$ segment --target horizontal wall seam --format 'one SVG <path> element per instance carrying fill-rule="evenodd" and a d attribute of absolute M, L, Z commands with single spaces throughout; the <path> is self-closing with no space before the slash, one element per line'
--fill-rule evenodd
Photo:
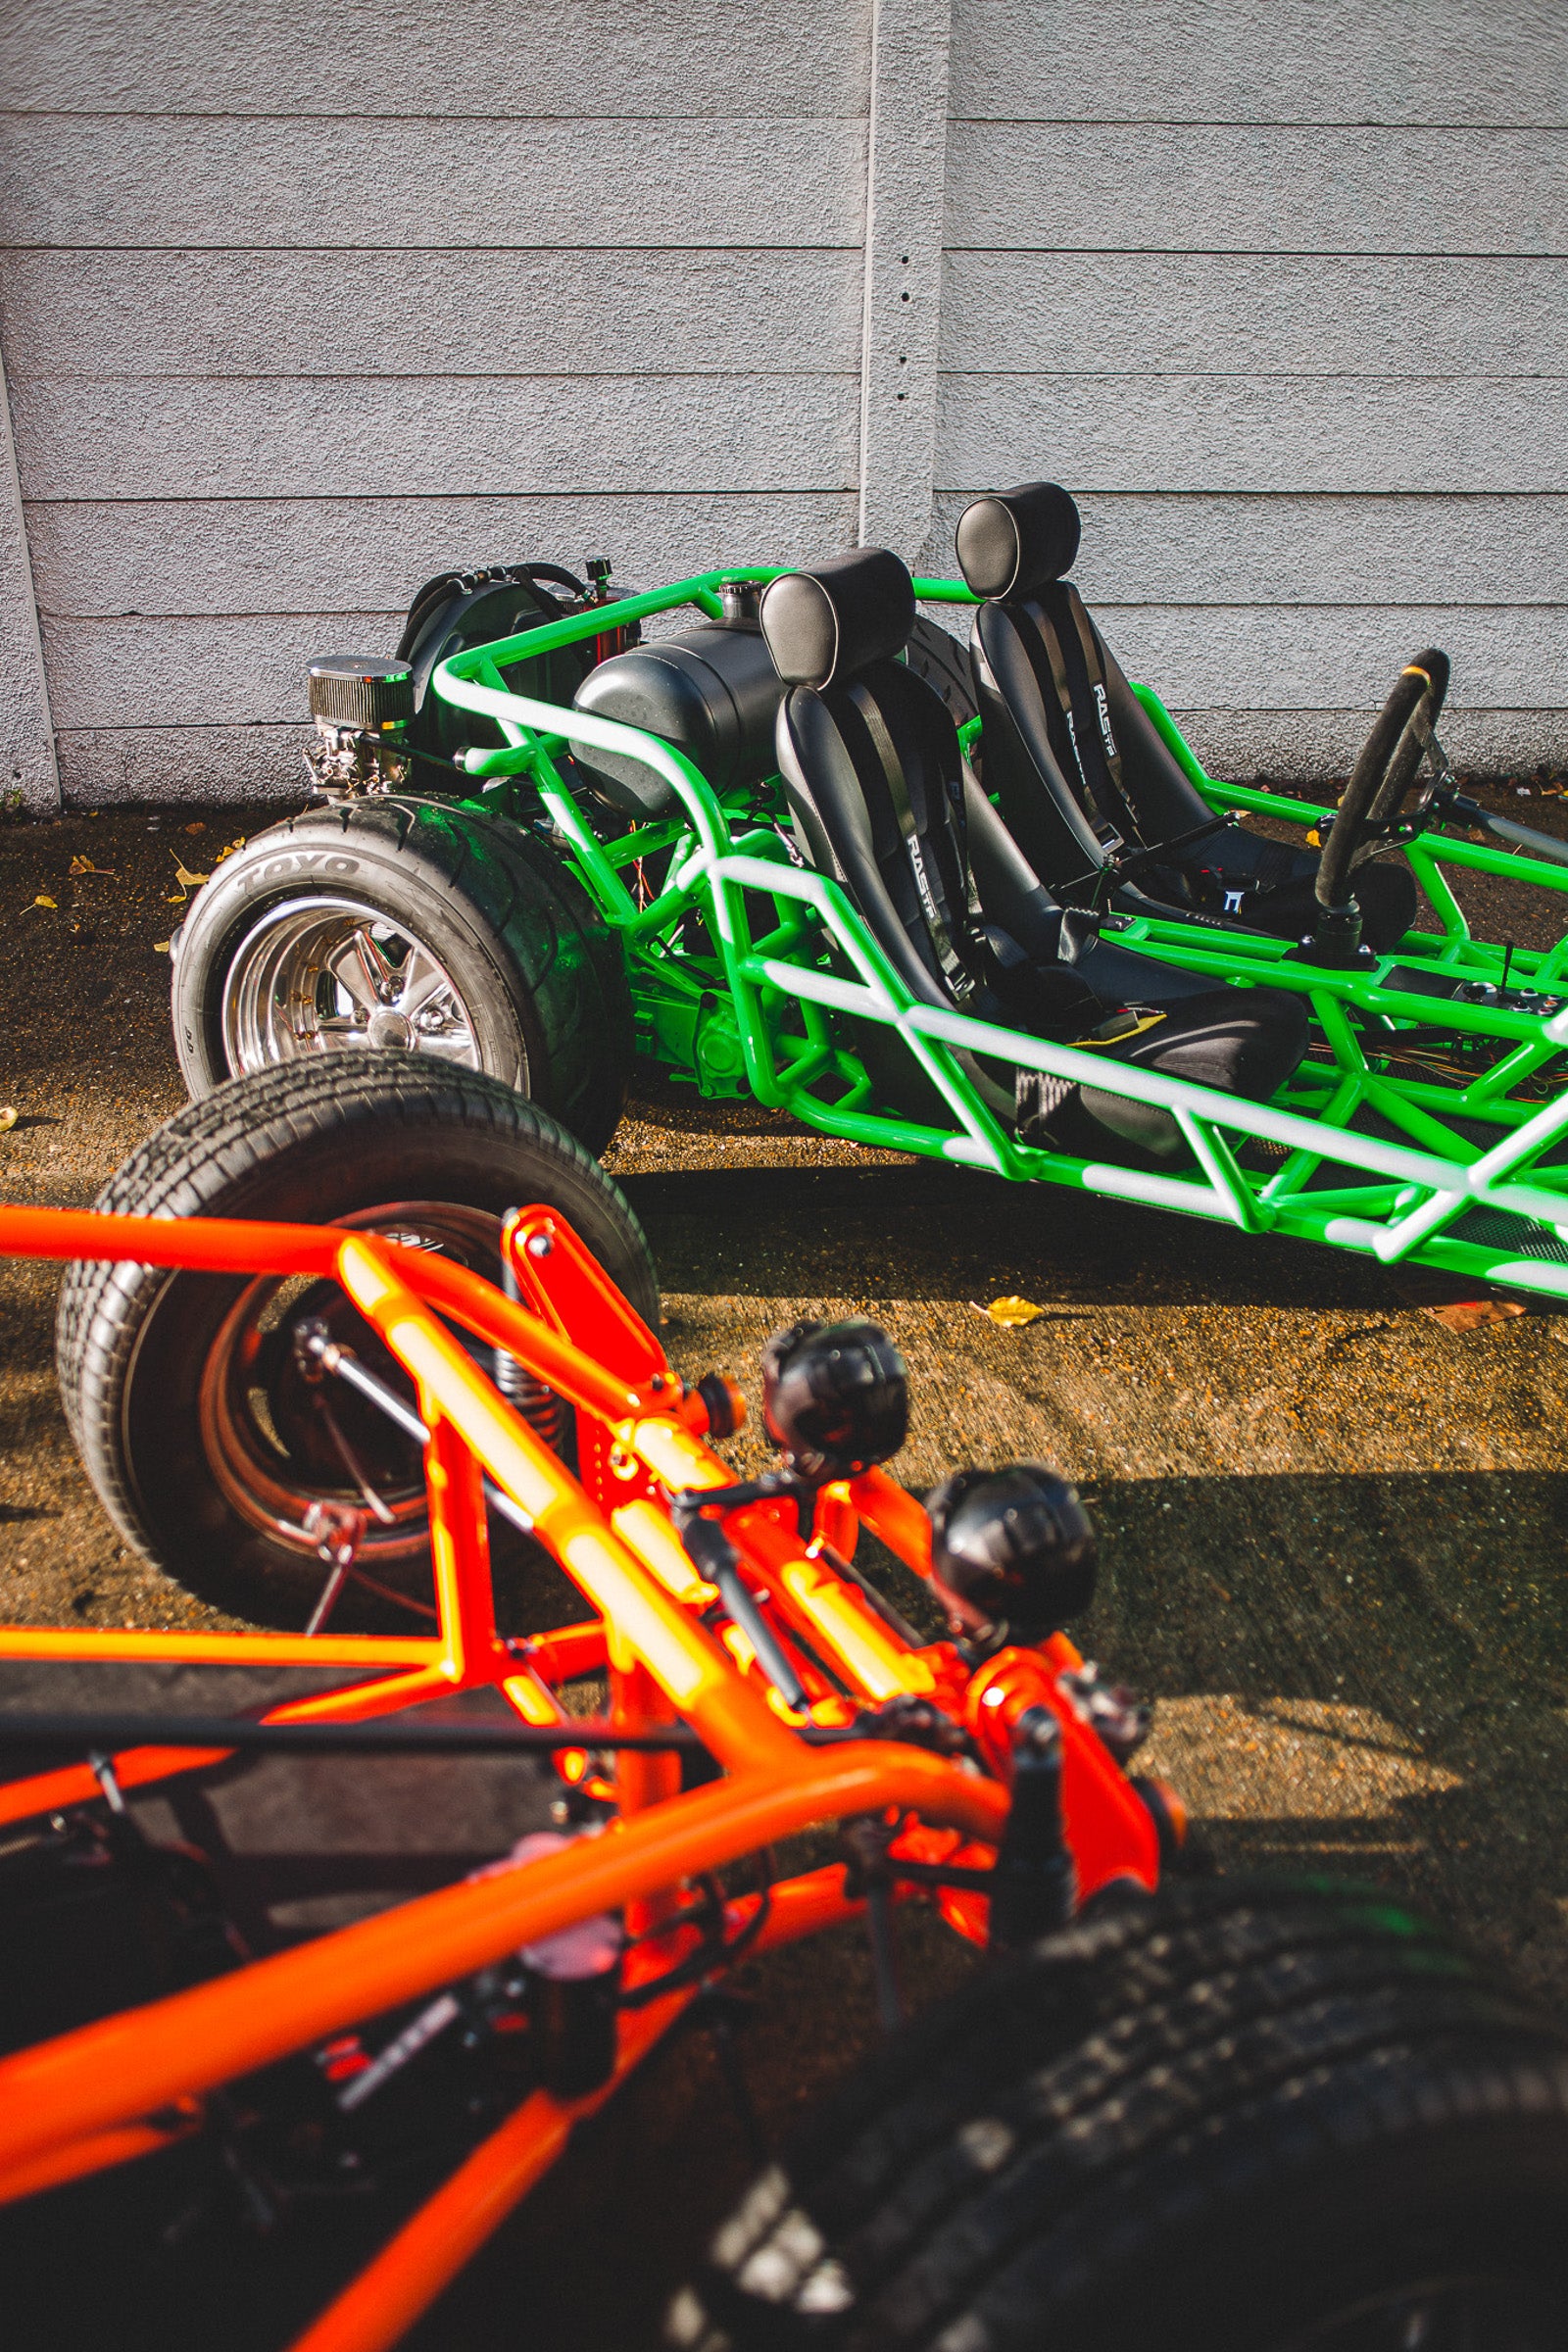
<path fill-rule="evenodd" d="M 212 372 L 166 369 L 102 372 L 74 369 L 12 371 L 14 379 L 43 388 L 55 384 L 338 384 L 391 386 L 436 381 L 480 384 L 572 384 L 657 381 L 670 385 L 729 381 L 816 384 L 858 382 L 858 370 L 853 368 L 772 368 L 753 365 L 657 369 L 645 367 L 543 371 L 532 368 L 466 370 L 452 368 L 399 370 L 370 375 L 362 369 Z M 1100 384 L 1161 382 L 1344 382 L 1364 385 L 1546 383 L 1568 381 L 1568 370 L 1556 368 L 1491 370 L 1397 371 L 1346 369 L 1142 368 L 956 367 L 944 364 L 936 372 L 944 380 L 1078 382 Z"/>
<path fill-rule="evenodd" d="M 738 366 L 655 369 L 642 366 L 620 369 L 595 368 L 544 371 L 533 368 L 466 370 L 448 368 L 368 374 L 364 369 L 214 372 L 163 369 L 103 372 L 73 369 L 24 371 L 15 377 L 39 387 L 55 383 L 141 384 L 332 383 L 389 386 L 434 380 L 471 383 L 531 384 L 645 381 L 653 377 L 662 383 L 705 383 L 715 380 L 819 383 L 858 381 L 858 370 L 853 367 L 809 368 Z M 982 372 L 1034 374 L 1045 371 L 993 369 Z M 1176 369 L 1178 375 L 1200 372 Z M 1465 381 L 1488 380 L 1466 376 Z"/>
<path fill-rule="evenodd" d="M 760 497 L 798 499 L 840 495 L 833 487 L 776 490 L 764 485 L 743 491 L 719 487 L 705 491 L 635 489 L 594 492 L 515 491 L 279 492 L 102 495 L 30 493 L 23 499 L 24 509 L 69 507 L 159 510 L 212 504 L 228 509 L 252 506 L 349 509 L 421 503 L 485 506 L 506 502 L 521 507 L 554 501 L 564 496 L 599 498 L 618 504 L 645 500 L 677 503 L 694 497 L 746 504 Z M 1226 503 L 1366 506 L 1419 501 L 1444 505 L 1499 501 L 1568 501 L 1568 490 L 1489 489 L 1263 490 L 1142 488 L 1094 491 L 1081 485 L 1082 493 L 1102 503 L 1158 501 L 1191 505 Z M 936 495 L 949 498 L 974 495 L 959 486 L 937 484 Z"/>
<path fill-rule="evenodd" d="M 1460 371 L 1399 371 L 1344 368 L 1295 369 L 1255 368 L 1223 369 L 1140 368 L 1123 369 L 1000 366 L 973 368 L 945 365 L 937 370 L 943 379 L 1085 381 L 1099 383 L 1168 381 L 1327 382 L 1341 381 L 1364 384 L 1493 383 L 1547 382 L 1568 380 L 1568 370 L 1552 368 Z M 122 379 L 62 375 L 48 380 L 109 381 Z M 182 375 L 173 379 L 166 373 L 152 378 L 128 378 L 123 380 L 206 380 Z M 242 380 L 301 380 L 268 377 Z"/>
<path fill-rule="evenodd" d="M 658 111 L 585 115 L 535 111 L 514 115 L 498 108 L 438 112 L 422 107 L 407 114 L 366 109 L 342 112 L 102 108 L 39 108 L 0 107 L 0 121 L 136 122 L 253 123 L 435 122 L 616 124 L 744 122 L 865 122 L 864 111 L 760 116 L 723 110 L 676 117 Z M 1568 135 L 1568 122 L 1547 120 L 1492 122 L 1397 118 L 1198 117 L 1123 114 L 1104 117 L 1076 114 L 1043 116 L 949 114 L 949 125 L 961 128 L 1156 129 L 1267 129 L 1388 132 L 1420 136 L 1430 131 L 1462 133 L 1473 136 Z"/>
<path fill-rule="evenodd" d="M 394 259 L 410 253 L 450 253 L 503 259 L 544 251 L 599 258 L 623 253 L 660 253 L 673 258 L 710 253 L 728 258 L 754 254 L 773 260 L 782 249 L 756 241 L 746 244 L 697 242 L 650 246 L 622 241 L 541 245 L 531 238 L 527 242 L 441 244 L 413 243 L 405 239 L 383 244 L 346 245 L 302 243 L 283 247 L 258 246 L 252 241 L 230 245 L 151 244 L 69 245 L 18 241 L 0 242 L 0 253 L 96 252 L 133 256 L 140 254 L 181 255 L 194 260 L 211 256 L 247 255 L 259 251 L 283 251 L 304 258 L 361 252 Z M 860 251 L 858 243 L 793 243 L 783 250 L 795 259 Z M 1008 252 L 1021 249 L 975 249 Z"/>
<path fill-rule="evenodd" d="M 420 245 L 402 240 L 384 245 L 272 243 L 253 241 L 240 245 L 147 244 L 12 241 L 0 244 L 0 253 L 23 254 L 177 255 L 193 259 L 204 256 L 280 254 L 295 256 L 367 255 L 392 259 L 423 253 L 461 257 L 504 258 L 541 253 L 593 256 L 624 254 L 742 256 L 749 253 L 775 256 L 858 254 L 861 249 L 857 243 L 758 245 L 755 240 L 735 244 L 715 243 L 697 245 L 651 242 L 586 246 L 578 242 L 554 243 L 542 236 L 527 242 L 497 246 L 466 244 Z M 1391 256 L 1386 258 L 1436 258 Z"/>
<path fill-rule="evenodd" d="M 1318 119 L 1265 116 L 1242 118 L 1147 116 L 1128 114 L 1101 118 L 1085 114 L 1042 116 L 949 114 L 949 127 L 999 128 L 1102 128 L 1197 130 L 1211 128 L 1250 129 L 1297 129 L 1390 132 L 1420 136 L 1429 131 L 1454 131 L 1476 136 L 1568 135 L 1568 122 L 1557 121 L 1501 122 L 1442 121 L 1384 118 L 1340 118 Z"/>
<path fill-rule="evenodd" d="M 794 123 L 865 123 L 865 111 L 765 114 L 724 109 L 706 114 L 676 115 L 665 112 L 624 114 L 509 113 L 501 109 L 446 114 L 421 109 L 405 115 L 356 109 L 334 113 L 199 111 L 195 110 L 38 109 L 0 106 L 0 122 L 47 121 L 111 123 L 118 122 L 277 123 L 292 126 L 302 122 L 321 124 L 374 122 L 397 124 L 453 122 L 490 124 L 565 123 L 581 129 L 629 123 L 655 124 L 672 129 L 722 122 L 773 127 Z"/>
<path fill-rule="evenodd" d="M 685 243 L 627 241 L 588 244 L 532 237 L 525 243 L 417 243 L 403 239 L 386 243 L 279 243 L 251 240 L 241 244 L 149 243 L 12 240 L 0 242 L 0 254 L 177 257 L 192 260 L 276 253 L 303 259 L 357 255 L 391 260 L 421 254 L 494 260 L 547 253 L 597 259 L 644 255 L 738 258 L 751 254 L 766 257 L 826 258 L 860 252 L 855 242 L 766 244 L 756 241 Z M 948 241 L 944 255 L 1004 260 L 1028 258 L 1071 260 L 1268 261 L 1427 262 L 1452 265 L 1557 266 L 1568 259 L 1568 246 L 1507 249 L 1348 246 L 1087 244 L 964 244 Z"/>
<path fill-rule="evenodd" d="M 1009 260 L 1027 256 L 1048 259 L 1144 258 L 1176 261 L 1415 261 L 1461 265 L 1558 266 L 1568 257 L 1568 249 L 1479 249 L 1316 246 L 1184 246 L 1137 244 L 958 244 L 949 241 L 944 248 L 947 255 Z M 129 247 L 48 249 L 51 250 L 134 251 Z M 220 251 L 216 248 L 191 248 L 191 252 Z"/>

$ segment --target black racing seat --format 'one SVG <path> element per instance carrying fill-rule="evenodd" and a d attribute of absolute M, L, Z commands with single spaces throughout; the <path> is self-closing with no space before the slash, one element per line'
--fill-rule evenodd
<path fill-rule="evenodd" d="M 886 550 L 862 549 L 770 582 L 761 599 L 761 632 L 786 692 L 778 710 L 776 751 L 805 860 L 843 885 L 915 999 L 1260 1101 L 1272 1097 L 1298 1066 L 1308 1043 L 1302 1000 L 1286 992 L 1226 987 L 1102 941 L 1095 915 L 1062 906 L 1040 883 L 969 772 L 941 696 L 898 660 L 915 617 L 912 579 L 899 559 Z M 1030 1139 L 1090 1157 L 1132 1154 L 1169 1163 L 1185 1155 L 1186 1145 L 1169 1113 L 981 1056 L 959 1056 L 984 1099 Z M 934 1093 L 894 1032 L 869 1026 L 856 1040 L 884 1098 L 916 1116 L 931 1115 Z"/>
<path fill-rule="evenodd" d="M 969 653 L 983 724 L 985 784 L 1040 880 L 1068 903 L 1114 906 L 1122 911 L 1179 915 L 1297 940 L 1313 931 L 1318 853 L 1298 852 L 1216 817 L 1165 745 L 1066 575 L 1079 549 L 1080 517 L 1073 498 L 1058 485 L 1041 482 L 974 500 L 960 516 L 956 533 L 957 562 L 969 587 L 984 599 L 975 615 Z M 1416 918 L 1415 878 L 1403 863 L 1374 862 L 1357 870 L 1363 944 L 1379 953 L 1394 949 Z"/>

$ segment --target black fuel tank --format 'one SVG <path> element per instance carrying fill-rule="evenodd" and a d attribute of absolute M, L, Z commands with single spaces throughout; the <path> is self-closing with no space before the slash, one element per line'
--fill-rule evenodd
<path fill-rule="evenodd" d="M 765 777 L 775 771 L 774 721 L 783 689 L 756 624 L 717 621 L 620 654 L 596 666 L 575 691 L 575 709 L 645 729 L 674 746 L 692 761 L 716 793 Z M 668 812 L 675 794 L 653 769 L 637 760 L 573 742 L 573 755 L 586 780 L 612 807 L 642 820 Z"/>

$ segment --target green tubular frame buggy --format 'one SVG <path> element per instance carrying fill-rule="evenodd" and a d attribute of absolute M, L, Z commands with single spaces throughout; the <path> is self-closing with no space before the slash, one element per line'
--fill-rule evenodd
<path fill-rule="evenodd" d="M 1494 873 L 1568 893 L 1568 868 L 1434 830 L 1409 839 L 1404 849 L 1443 930 L 1408 933 L 1397 952 L 1341 970 L 1295 959 L 1287 941 L 1151 917 L 1117 918 L 1117 943 L 1226 982 L 1261 983 L 1306 996 L 1314 1041 L 1307 1059 L 1274 1101 L 1263 1105 L 915 1001 L 842 887 L 792 860 L 776 821 L 786 807 L 779 787 L 716 794 L 691 761 L 655 734 L 508 691 L 503 669 L 620 625 L 688 606 L 716 618 L 723 585 L 769 581 L 773 568 L 714 570 L 451 658 L 434 674 L 443 701 L 497 723 L 504 746 L 464 755 L 475 805 L 524 820 L 545 810 L 564 857 L 623 948 L 641 1047 L 716 1097 L 746 1093 L 832 1136 L 976 1166 L 1011 1180 L 1051 1182 L 1362 1252 L 1390 1265 L 1406 1261 L 1514 1289 L 1568 1298 L 1568 936 L 1544 954 L 1501 949 L 1473 940 L 1447 870 Z M 1195 1166 L 1184 1175 L 1084 1159 L 1023 1142 L 980 1098 L 956 1057 L 975 1053 L 1164 1108 L 1181 1128 Z M 645 762 L 672 791 L 680 814 L 605 839 L 562 773 L 567 742 Z M 950 1113 L 944 1124 L 914 1120 L 881 1106 L 854 1037 L 866 1022 L 896 1031 Z M 1215 811 L 1253 811 L 1310 829 L 1330 817 L 1328 808 L 1208 778 L 1155 692 L 1134 689 L 1185 772 Z M 1453 1058 L 1438 1071 L 1400 1057 L 1400 1040 L 1440 1028 Z M 1410 974 L 1424 970 L 1480 986 L 1464 999 L 1411 992 Z M 979 600 L 957 581 L 918 579 L 922 604 L 972 605 Z M 662 857 L 665 879 L 648 904 L 631 885 L 642 863 Z M 772 906 L 772 928 L 755 929 L 758 905 Z"/>

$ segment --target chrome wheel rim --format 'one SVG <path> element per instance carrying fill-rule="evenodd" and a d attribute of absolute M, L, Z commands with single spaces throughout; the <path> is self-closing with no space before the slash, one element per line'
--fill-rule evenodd
<path fill-rule="evenodd" d="M 221 1007 L 222 1044 L 229 1072 L 238 1076 L 303 1057 L 333 1052 L 417 1051 L 477 1071 L 482 1065 L 473 1020 L 454 978 L 424 942 L 368 903 L 344 896 L 315 896 L 275 903 L 261 914 L 239 944 L 224 974 Z"/>

